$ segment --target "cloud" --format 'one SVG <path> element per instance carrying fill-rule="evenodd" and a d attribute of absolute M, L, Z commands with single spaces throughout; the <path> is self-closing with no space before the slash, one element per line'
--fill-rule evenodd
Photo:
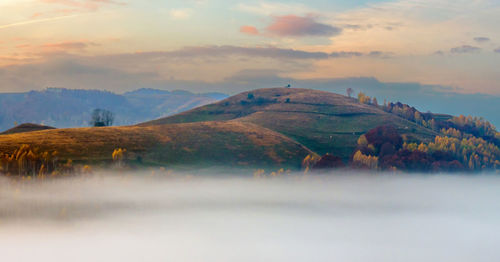
<path fill-rule="evenodd" d="M 294 49 L 279 48 L 271 46 L 261 47 L 222 46 L 217 46 L 201 46 L 185 47 L 177 50 L 158 52 L 141 52 L 130 54 L 122 54 L 107 56 L 107 59 L 119 60 L 129 57 L 140 57 L 157 61 L 162 59 L 177 58 L 196 58 L 213 57 L 217 58 L 231 56 L 244 56 L 252 58 L 258 57 L 263 58 L 282 59 L 305 60 L 323 60 L 331 58 L 342 58 L 366 56 L 371 57 L 387 58 L 393 54 L 389 52 L 373 51 L 366 53 L 351 51 L 338 51 L 330 53 L 324 52 L 313 52 Z"/>
<path fill-rule="evenodd" d="M 373 58 L 389 58 L 393 56 L 393 53 L 391 52 L 374 51 L 373 51 L 370 52 L 366 55 Z"/>
<path fill-rule="evenodd" d="M 451 48 L 450 51 L 452 53 L 458 54 L 469 53 L 475 53 L 481 51 L 481 48 L 473 46 L 467 45 L 462 45 L 462 46 Z"/>
<path fill-rule="evenodd" d="M 245 4 L 241 3 L 237 5 L 236 10 L 242 11 L 247 13 L 266 16 L 278 15 L 282 15 L 294 13 L 318 13 L 318 10 L 311 9 L 311 8 L 303 4 L 293 3 L 294 4 L 288 3 L 277 3 L 265 2 L 261 2 L 257 4 Z"/>
<path fill-rule="evenodd" d="M 172 51 L 162 52 L 142 53 L 146 55 L 152 54 L 153 56 L 176 57 L 215 57 L 237 55 L 253 57 L 275 58 L 286 59 L 327 59 L 330 54 L 323 52 L 311 52 L 299 50 L 273 47 L 250 47 L 228 46 L 199 46 L 195 47 L 187 47 Z"/>
<path fill-rule="evenodd" d="M 475 41 L 478 43 L 482 43 L 489 42 L 490 40 L 490 38 L 486 37 L 475 37 L 474 40 Z"/>
<path fill-rule="evenodd" d="M 66 15 L 64 16 L 54 17 L 48 18 L 31 20 L 20 22 L 3 25 L 0 25 L 0 29 L 10 28 L 15 27 L 32 24 L 34 24 L 52 21 L 59 20 L 61 20 L 75 17 L 78 15 Z"/>
<path fill-rule="evenodd" d="M 356 57 L 363 56 L 364 54 L 360 52 L 349 52 L 341 51 L 339 52 L 332 52 L 330 55 L 330 57 L 335 58 L 339 58 Z"/>
<path fill-rule="evenodd" d="M 245 34 L 254 35 L 259 35 L 259 32 L 257 28 L 253 26 L 241 26 L 240 28 L 240 32 Z"/>
<path fill-rule="evenodd" d="M 65 51 L 76 50 L 81 51 L 85 49 L 90 46 L 96 46 L 97 44 L 93 42 L 79 41 L 66 41 L 68 42 L 51 43 L 45 44 L 41 46 L 44 50 L 49 51 Z"/>
<path fill-rule="evenodd" d="M 39 0 L 40 2 L 48 4 L 55 4 L 68 6 L 88 11 L 96 11 L 101 7 L 104 5 L 110 5 L 108 4 L 117 5 L 126 5 L 123 3 L 112 0 L 85 0 L 81 1 L 73 0 Z"/>
<path fill-rule="evenodd" d="M 284 16 L 273 16 L 273 22 L 265 29 L 272 35 L 288 37 L 289 36 L 293 37 L 314 36 L 333 36 L 338 35 L 342 32 L 341 28 L 332 26 L 327 24 L 323 24 L 316 21 L 313 17 L 309 16 L 304 17 L 293 15 L 286 15 Z"/>
<path fill-rule="evenodd" d="M 193 10 L 188 8 L 183 8 L 179 9 L 171 9 L 169 13 L 171 17 L 172 18 L 176 20 L 182 20 L 187 19 L 191 17 L 193 13 Z"/>

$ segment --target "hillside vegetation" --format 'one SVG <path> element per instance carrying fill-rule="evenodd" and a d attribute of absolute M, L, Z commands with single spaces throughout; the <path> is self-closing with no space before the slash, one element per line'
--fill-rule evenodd
<path fill-rule="evenodd" d="M 57 129 L 0 136 L 0 153 L 11 153 L 24 144 L 41 151 L 56 152 L 60 161 L 65 162 L 70 159 L 77 163 L 93 163 L 110 162 L 115 148 L 127 148 L 127 159 L 138 164 L 151 165 L 228 165 L 251 166 L 281 166 L 295 168 L 299 168 L 303 158 L 312 152 L 298 143 L 283 135 L 250 123 L 234 122 L 206 122 L 202 123 L 177 124 L 142 127 L 135 126 L 119 127 Z"/>
<path fill-rule="evenodd" d="M 349 158 L 356 146 L 357 138 L 369 130 L 382 125 L 393 125 L 409 141 L 432 141 L 438 133 L 392 114 L 388 113 L 376 107 L 359 103 L 356 99 L 328 92 L 306 89 L 276 88 L 256 90 L 239 94 L 216 103 L 200 107 L 172 116 L 144 123 L 139 126 L 159 125 L 163 124 L 229 120 L 253 123 L 283 134 L 297 141 L 320 155 L 331 153 L 341 157 L 345 160 Z"/>

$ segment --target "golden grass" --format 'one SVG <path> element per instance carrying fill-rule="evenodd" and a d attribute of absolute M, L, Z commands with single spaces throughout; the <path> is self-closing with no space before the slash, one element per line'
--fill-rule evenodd
<path fill-rule="evenodd" d="M 126 148 L 128 160 L 141 159 L 144 163 L 167 164 L 191 164 L 201 163 L 230 165 L 240 163 L 247 165 L 263 165 L 283 164 L 299 167 L 302 159 L 311 151 L 285 136 L 278 133 L 251 123 L 245 123 L 237 121 L 229 122 L 206 122 L 150 126 L 141 127 L 137 126 L 115 127 L 83 128 L 57 129 L 0 136 L 0 152 L 12 152 L 23 144 L 27 144 L 45 151 L 58 151 L 61 159 L 70 159 L 81 162 L 89 162 L 110 161 L 115 148 Z"/>

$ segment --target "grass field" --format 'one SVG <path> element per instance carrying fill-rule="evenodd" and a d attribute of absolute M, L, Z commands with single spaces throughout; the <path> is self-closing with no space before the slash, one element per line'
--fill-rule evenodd
<path fill-rule="evenodd" d="M 71 159 L 76 162 L 93 163 L 107 162 L 111 161 L 112 152 L 117 148 L 127 148 L 127 159 L 146 165 L 197 165 L 201 166 L 212 165 L 263 166 L 278 166 L 298 168 L 302 160 L 306 155 L 312 153 L 307 148 L 281 134 L 253 124 L 236 121 L 227 122 L 211 122 L 163 125 L 141 127 L 137 126 L 119 127 L 84 128 L 60 129 L 5 135 L 0 136 L 0 152 L 12 152 L 22 144 L 28 144 L 43 151 L 58 151 L 62 160 Z"/>

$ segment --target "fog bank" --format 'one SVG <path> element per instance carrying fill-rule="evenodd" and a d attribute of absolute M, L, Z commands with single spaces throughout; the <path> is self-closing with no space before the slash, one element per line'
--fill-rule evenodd
<path fill-rule="evenodd" d="M 24 183 L 4 179 L 0 180 L 0 255 L 2 261 L 229 261 L 467 261 L 500 261 L 500 253 L 497 246 L 500 241 L 500 177 L 493 175 L 464 176 L 458 175 L 431 175 L 338 174 L 317 176 L 289 175 L 284 177 L 259 179 L 218 176 L 210 174 L 155 176 L 143 173 L 129 175 L 101 174 L 88 177 Z"/>

